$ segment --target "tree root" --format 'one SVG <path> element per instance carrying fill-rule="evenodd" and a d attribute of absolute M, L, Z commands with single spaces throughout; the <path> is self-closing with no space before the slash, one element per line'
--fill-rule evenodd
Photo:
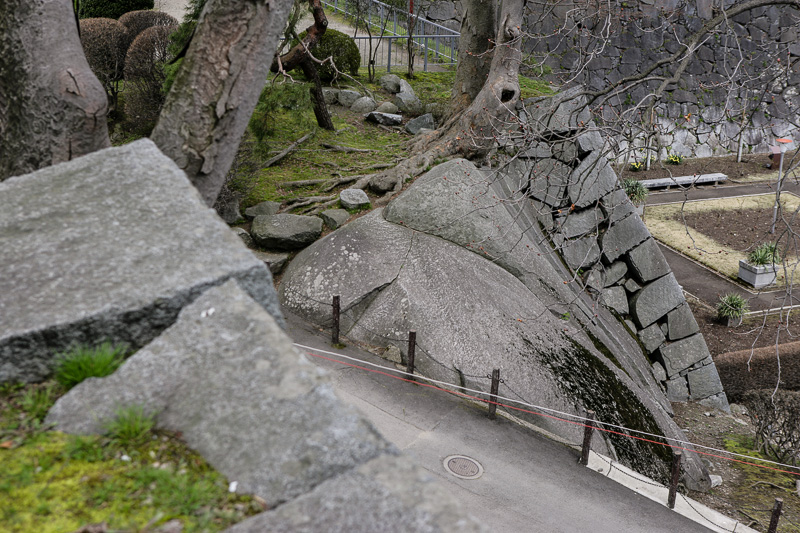
<path fill-rule="evenodd" d="M 299 139 L 293 143 L 288 147 L 284 150 L 269 160 L 265 163 L 263 168 L 266 168 L 272 166 L 297 149 L 299 145 L 305 141 L 309 138 L 314 135 L 314 130 Z"/>
<path fill-rule="evenodd" d="M 794 492 L 791 488 L 782 487 L 776 484 L 770 482 L 762 481 L 758 481 L 752 484 L 751 484 L 749 488 L 753 488 L 759 485 L 767 485 L 773 487 L 777 489 L 786 491 L 790 492 Z"/>
<path fill-rule="evenodd" d="M 314 206 L 304 209 L 300 214 L 308 215 L 312 215 L 317 214 L 323 210 L 334 205 L 338 202 L 338 198 L 333 199 Z"/>
<path fill-rule="evenodd" d="M 337 199 L 337 195 L 333 195 L 329 196 L 320 196 L 304 197 L 293 199 L 288 201 L 286 207 L 279 212 L 283 213 L 288 212 L 288 211 L 320 202 L 325 202 Z"/>
<path fill-rule="evenodd" d="M 321 143 L 321 146 L 329 150 L 338 152 L 353 153 L 366 153 L 373 152 L 376 150 L 368 149 L 363 149 L 343 146 L 326 143 Z"/>

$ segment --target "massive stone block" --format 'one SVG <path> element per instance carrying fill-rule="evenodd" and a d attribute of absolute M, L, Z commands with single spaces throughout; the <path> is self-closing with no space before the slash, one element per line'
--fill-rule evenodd
<path fill-rule="evenodd" d="M 650 237 L 648 230 L 641 221 L 638 216 L 632 215 L 616 223 L 612 224 L 601 238 L 603 255 L 606 261 L 610 263 L 622 256 L 630 250 Z"/>
<path fill-rule="evenodd" d="M 656 243 L 652 238 L 649 238 L 628 253 L 629 262 L 639 282 L 646 283 L 669 273 L 670 269 L 668 265 Z"/>
<path fill-rule="evenodd" d="M 680 287 L 672 274 L 658 279 L 643 287 L 631 300 L 632 315 L 640 328 L 645 328 L 685 301 Z"/>
<path fill-rule="evenodd" d="M 697 334 L 661 347 L 660 352 L 669 378 L 671 378 L 682 371 L 703 360 L 711 357 L 704 339 L 701 334 Z"/>
<path fill-rule="evenodd" d="M 122 147 L 107 149 L 24 176 L 14 177 L 0 184 L 0 240 L 3 244 L 0 256 L 0 382 L 41 380 L 50 373 L 53 356 L 74 344 L 94 344 L 105 340 L 125 342 L 136 348 L 146 344 L 174 322 L 180 310 L 205 290 L 233 278 L 279 322 L 283 323 L 269 270 L 207 206 L 181 170 L 146 139 Z"/>
<path fill-rule="evenodd" d="M 703 399 L 714 395 L 718 393 L 722 390 L 722 385 L 715 365 L 709 364 L 689 372 L 687 376 L 690 394 L 693 399 Z"/>
<path fill-rule="evenodd" d="M 177 322 L 151 343 L 128 359 L 117 372 L 106 378 L 86 380 L 57 401 L 45 420 L 64 432 L 80 434 L 100 433 L 119 408 L 136 405 L 155 416 L 157 427 L 181 432 L 184 440 L 230 480 L 237 480 L 241 492 L 257 494 L 273 506 L 309 491 L 321 483 L 383 454 L 396 452 L 358 412 L 342 403 L 335 395 L 325 373 L 300 354 L 273 319 L 232 281 L 206 292 L 182 311 Z"/>

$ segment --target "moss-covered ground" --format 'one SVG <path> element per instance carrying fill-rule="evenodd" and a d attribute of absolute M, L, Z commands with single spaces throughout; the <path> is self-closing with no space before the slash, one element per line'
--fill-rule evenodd
<path fill-rule="evenodd" d="M 220 531 L 248 516 L 264 510 L 254 498 L 229 493 L 227 480 L 184 444 L 176 435 L 163 432 L 151 432 L 142 444 L 127 446 L 103 436 L 73 436 L 54 431 L 42 424 L 47 412 L 63 390 L 52 381 L 41 384 L 22 386 L 3 385 L 0 389 L 0 532 L 64 533 L 77 530 L 84 525 L 106 523 L 108 531 L 129 532 L 146 531 L 171 520 L 180 520 L 185 531 Z"/>

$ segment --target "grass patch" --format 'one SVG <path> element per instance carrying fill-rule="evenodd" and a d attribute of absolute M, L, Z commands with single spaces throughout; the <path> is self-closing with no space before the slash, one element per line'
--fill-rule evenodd
<path fill-rule="evenodd" d="M 105 342 L 95 347 L 78 346 L 56 358 L 56 365 L 55 378 L 65 389 L 70 389 L 90 377 L 105 377 L 115 372 L 123 362 L 127 347 L 123 345 L 116 346 L 109 342 Z"/>
<path fill-rule="evenodd" d="M 774 195 L 769 194 L 749 197 L 720 199 L 652 206 L 646 207 L 645 222 L 653 237 L 708 267 L 732 279 L 738 279 L 739 260 L 746 258 L 744 253 L 718 243 L 714 239 L 683 224 L 680 219 L 682 209 L 684 213 L 700 213 L 721 210 L 766 209 L 771 208 L 774 203 Z M 800 207 L 800 198 L 787 193 L 781 196 L 782 208 L 788 212 L 793 212 Z M 785 285 L 785 272 L 779 270 L 776 282 L 779 287 Z M 798 258 L 787 258 L 793 263 Z"/>
<path fill-rule="evenodd" d="M 51 405 L 64 390 L 54 380 L 43 384 L 25 385 L 1 385 L 0 390 L 0 531 L 12 533 L 74 531 L 87 524 L 106 522 L 111 530 L 140 531 L 146 526 L 155 528 L 169 520 L 180 519 L 185 531 L 220 531 L 264 509 L 254 498 L 229 493 L 227 480 L 171 433 L 146 430 L 136 442 L 120 440 L 103 436 L 73 436 L 49 430 L 40 423 Z M 129 419 L 121 425 L 129 429 L 135 426 Z"/>

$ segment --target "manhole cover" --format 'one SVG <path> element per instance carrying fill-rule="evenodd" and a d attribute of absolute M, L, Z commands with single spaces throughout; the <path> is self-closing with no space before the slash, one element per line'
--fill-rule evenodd
<path fill-rule="evenodd" d="M 475 460 L 469 457 L 461 455 L 452 455 L 445 458 L 443 462 L 444 467 L 448 472 L 457 477 L 463 479 L 477 479 L 483 474 L 483 467 Z"/>

